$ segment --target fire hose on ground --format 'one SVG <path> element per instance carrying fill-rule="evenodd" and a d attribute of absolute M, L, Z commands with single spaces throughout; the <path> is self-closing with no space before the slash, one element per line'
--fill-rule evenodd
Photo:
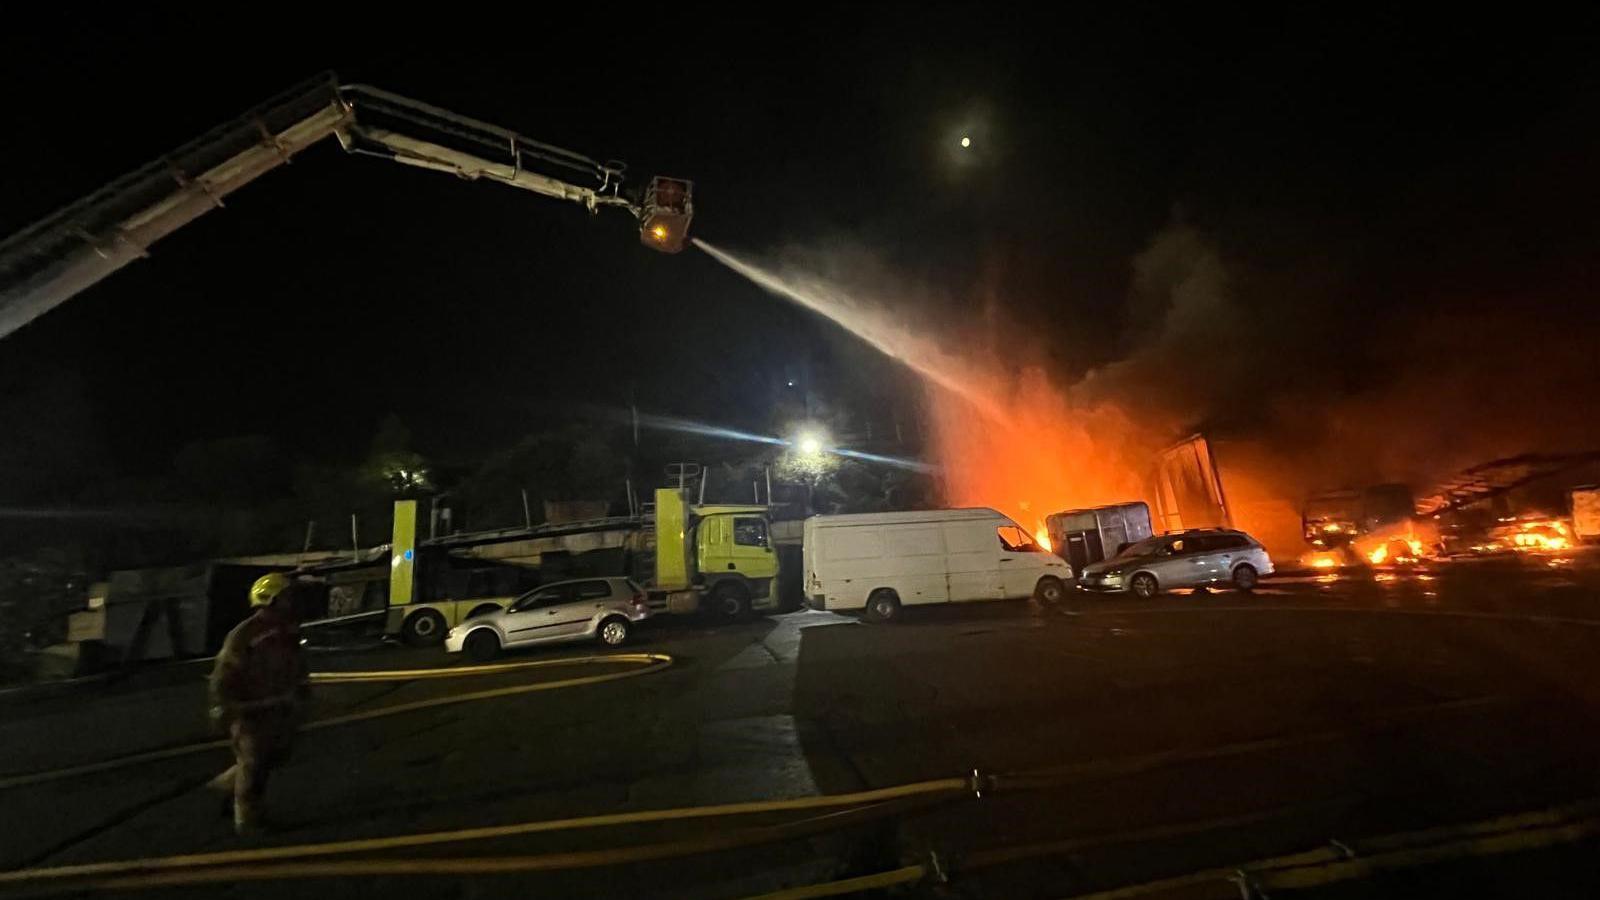
<path fill-rule="evenodd" d="M 970 777 L 941 779 L 842 794 L 630 812 L 337 842 L 275 847 L 0 872 L 0 889 L 35 894 L 96 888 L 129 889 L 228 881 L 394 874 L 451 874 L 546 871 L 670 858 L 765 843 L 848 826 L 972 793 L 982 785 L 976 772 Z M 832 811 L 786 824 L 740 829 L 708 836 L 621 849 L 528 856 L 398 860 L 382 858 L 329 860 L 323 858 L 547 832 L 810 810 Z M 302 728 L 303 732 L 457 704 L 606 682 L 655 672 L 674 664 L 671 656 L 655 653 L 623 653 L 588 657 L 529 661 L 454 668 L 313 673 L 314 684 L 369 683 L 468 677 L 547 667 L 591 664 L 639 666 L 630 670 L 490 689 L 399 704 L 313 721 Z M 213 740 L 142 752 L 92 763 L 0 778 L 0 790 L 40 784 L 227 748 L 226 740 Z"/>
<path fill-rule="evenodd" d="M 968 781 L 949 779 L 872 791 L 713 807 L 658 810 L 567 820 L 520 823 L 521 833 L 784 810 L 847 807 L 783 824 L 732 829 L 696 837 L 619 848 L 516 856 L 321 859 L 317 858 L 359 852 L 376 841 L 353 841 L 89 864 L 0 873 L 0 890 L 17 889 L 24 895 L 42 895 L 96 889 L 111 890 L 294 879 L 412 875 L 451 876 L 546 872 L 664 860 L 783 841 L 913 812 L 968 793 Z M 462 836 L 462 831 L 406 837 L 440 838 L 438 842 L 476 839 Z"/>
<path fill-rule="evenodd" d="M 622 671 L 504 687 L 415 701 L 313 721 L 301 727 L 302 733 L 434 708 L 536 692 L 596 684 L 649 674 L 670 667 L 674 661 L 670 655 L 656 653 L 621 653 L 616 654 L 432 669 L 386 670 L 313 673 L 309 678 L 314 685 L 424 680 L 476 676 L 529 669 L 581 665 L 635 665 L 639 667 Z M 219 739 L 147 751 L 101 761 L 51 770 L 0 777 L 0 791 L 102 772 L 174 758 L 228 748 L 230 741 Z"/>
<path fill-rule="evenodd" d="M 1543 849 L 1591 839 L 1600 834 L 1600 800 L 1590 800 L 1561 807 L 1345 842 L 1333 840 L 1313 849 L 1074 896 L 1069 900 L 1126 900 L 1157 897 L 1221 896 L 1268 897 L 1268 891 L 1305 890 L 1400 870 L 1464 859 Z M 1064 856 L 1097 846 L 1138 844 L 1185 834 L 1196 834 L 1236 825 L 1267 821 L 1297 809 L 1292 807 L 1234 817 L 1029 845 L 988 848 L 944 861 L 934 854 L 928 861 L 870 875 L 768 893 L 745 900 L 803 900 L 928 881 L 941 882 L 990 867 L 1032 859 Z"/>
<path fill-rule="evenodd" d="M 22 895 L 39 895 L 91 889 L 141 889 L 250 881 L 348 877 L 484 875 L 556 871 L 663 860 L 788 840 L 919 811 L 974 792 L 968 779 L 947 779 L 859 793 L 702 808 L 707 815 L 727 814 L 730 807 L 798 808 L 859 803 L 847 808 L 779 825 L 740 828 L 699 837 L 612 849 L 519 856 L 420 858 L 307 859 L 305 855 L 354 852 L 344 845 L 306 845 L 0 873 L 0 888 L 19 888 Z M 1193 889 L 1219 888 L 1234 896 L 1243 887 L 1253 897 L 1263 890 L 1304 889 L 1421 865 L 1556 846 L 1600 835 L 1600 800 L 1562 807 L 1349 842 L 1334 841 L 1307 851 L 1215 868 L 1080 896 L 1079 900 L 1099 900 L 1183 894 Z M 1305 808 L 1287 807 L 1245 815 L 1032 845 L 987 848 L 945 860 L 933 853 L 924 861 L 881 872 L 777 891 L 747 900 L 803 900 L 919 883 L 939 883 L 987 868 L 1035 858 L 1067 855 L 1097 846 L 1133 844 L 1269 821 Z M 534 823 L 544 830 L 591 826 L 588 819 Z M 676 819 L 693 810 L 664 810 L 593 818 L 612 820 L 672 813 Z"/>
<path fill-rule="evenodd" d="M 1183 752 L 1167 752 L 1000 775 L 972 774 L 841 794 L 639 811 L 363 839 L 104 862 L 0 872 L 0 891 L 35 895 L 94 889 L 131 889 L 244 881 L 396 875 L 453 875 L 553 871 L 661 860 L 775 842 L 844 828 L 998 790 L 1040 790 L 1109 774 L 1123 774 L 1194 759 L 1210 759 L 1338 739 L 1338 732 L 1260 740 Z M 1420 839 L 1383 838 L 1369 845 L 1385 852 L 1356 866 L 1347 859 L 1309 859 L 1304 854 L 1227 869 L 1230 875 L 1249 870 L 1257 880 L 1301 884 L 1320 878 L 1348 877 L 1415 858 L 1426 861 L 1452 851 L 1503 852 L 1536 841 L 1576 840 L 1594 834 L 1600 823 L 1591 808 L 1587 819 L 1536 814 L 1531 830 L 1510 819 L 1504 834 L 1493 831 L 1499 820 L 1458 829 L 1434 829 L 1434 844 L 1419 848 Z M 333 858 L 521 835 L 676 821 L 819 810 L 827 812 L 780 824 L 737 828 L 701 836 L 619 848 L 522 856 Z M 574 664 L 634 664 L 637 669 L 493 689 L 412 702 L 319 720 L 306 728 L 324 728 L 459 703 L 597 683 L 659 671 L 674 661 L 664 654 L 636 653 L 458 668 L 318 674 L 316 683 L 353 683 L 459 677 Z M 1263 820 L 1286 811 L 1275 811 L 1127 834 L 976 851 L 961 857 L 957 871 L 966 872 L 1032 857 L 1056 855 L 1119 840 L 1149 840 Z M 945 880 L 950 872 L 937 855 L 925 861 L 878 873 L 764 894 L 762 900 L 802 900 L 918 882 Z M 40 783 L 221 748 L 227 743 L 214 740 L 47 772 L 31 773 L 0 780 L 0 788 Z M 1404 715 L 1469 708 L 1497 698 L 1473 698 L 1399 711 Z M 1182 878 L 1183 885 L 1216 878 L 1218 869 Z M 1156 891 L 1179 885 L 1172 879 L 1143 887 Z"/>

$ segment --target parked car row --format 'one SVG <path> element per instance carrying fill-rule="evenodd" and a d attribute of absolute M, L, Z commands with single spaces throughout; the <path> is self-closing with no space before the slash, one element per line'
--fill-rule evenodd
<path fill-rule="evenodd" d="M 1075 576 L 1068 562 L 1036 543 L 1027 531 L 994 509 L 979 508 L 860 515 L 816 516 L 806 520 L 803 546 L 805 602 L 812 609 L 861 613 L 872 620 L 892 620 L 902 608 L 915 605 L 1031 597 L 1050 603 L 1061 599 Z M 1087 564 L 1075 584 L 1081 591 L 1128 592 L 1145 599 L 1169 589 L 1228 585 L 1248 592 L 1275 569 L 1264 547 L 1247 533 L 1231 529 L 1199 529 L 1147 537 L 1117 548 L 1112 557 Z"/>
<path fill-rule="evenodd" d="M 974 508 L 851 515 L 814 516 L 805 520 L 802 552 L 804 604 L 812 609 L 862 615 L 873 621 L 891 621 L 910 606 L 1032 597 L 1043 602 L 1058 602 L 1072 585 L 1085 592 L 1130 593 L 1145 600 L 1169 589 L 1229 586 L 1248 592 L 1275 569 L 1265 547 L 1246 533 L 1231 529 L 1198 529 L 1151 536 L 1119 547 L 1111 557 L 1085 565 L 1076 581 L 1070 564 L 1035 541 L 1025 529 L 994 509 Z M 523 595 L 507 607 L 470 618 L 448 632 L 445 649 L 485 661 L 507 648 L 593 639 L 609 647 L 626 643 L 633 625 L 650 616 L 645 589 L 625 577 L 577 579 L 544 586 Z"/>

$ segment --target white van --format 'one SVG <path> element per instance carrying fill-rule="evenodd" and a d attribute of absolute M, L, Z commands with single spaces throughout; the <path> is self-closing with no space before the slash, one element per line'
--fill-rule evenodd
<path fill-rule="evenodd" d="M 1060 599 L 1073 573 L 1066 562 L 1036 544 L 1026 530 L 992 508 L 969 508 L 910 512 L 815 516 L 805 519 L 803 541 L 805 604 L 812 609 L 836 611 L 864 610 L 869 618 L 882 621 L 894 618 L 902 606 L 983 600 L 1035 597 L 1052 602 Z"/>

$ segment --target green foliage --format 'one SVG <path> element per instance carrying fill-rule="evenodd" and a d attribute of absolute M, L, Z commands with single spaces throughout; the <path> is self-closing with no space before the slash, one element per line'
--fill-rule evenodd
<path fill-rule="evenodd" d="M 626 463 L 603 432 L 587 426 L 573 426 L 525 436 L 513 447 L 493 454 L 453 492 L 465 502 L 471 517 L 471 528 L 509 527 L 523 522 L 521 491 L 528 490 L 533 521 L 543 521 L 543 501 L 586 500 L 606 500 L 622 495 Z"/>
<path fill-rule="evenodd" d="M 386 485 L 395 497 L 414 497 L 432 488 L 431 475 L 426 459 L 411 448 L 410 432 L 396 414 L 390 414 L 382 422 L 363 467 L 363 476 Z"/>

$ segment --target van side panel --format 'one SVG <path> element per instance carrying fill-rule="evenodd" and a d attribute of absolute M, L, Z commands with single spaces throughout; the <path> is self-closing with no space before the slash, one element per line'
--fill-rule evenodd
<path fill-rule="evenodd" d="M 1005 522 L 998 518 L 993 521 L 980 520 L 944 523 L 941 528 L 947 549 L 949 600 L 956 601 L 1000 599 L 1003 595 L 998 563 L 1001 547 L 996 529 Z"/>
<path fill-rule="evenodd" d="M 883 573 L 880 586 L 894 589 L 903 605 L 945 602 L 949 600 L 946 554 L 941 530 L 935 523 L 886 526 L 884 535 L 885 551 Z"/>
<path fill-rule="evenodd" d="M 949 599 L 945 550 L 942 533 L 938 523 L 899 523 L 882 525 L 839 526 L 814 529 L 811 546 L 817 549 L 812 566 L 828 609 L 856 609 L 864 607 L 872 592 L 886 588 L 894 591 L 903 605 L 945 602 Z"/>
<path fill-rule="evenodd" d="M 883 530 L 881 526 L 817 528 L 819 551 L 816 567 L 822 593 L 826 595 L 828 609 L 856 609 L 864 607 L 874 578 L 880 577 L 884 567 Z"/>
<path fill-rule="evenodd" d="M 863 609 L 873 590 L 893 589 L 903 605 L 1000 599 L 1029 596 L 1040 577 L 1072 578 L 1071 569 L 1052 553 L 1005 549 L 999 529 L 1021 528 L 1005 516 L 989 508 L 811 517 L 805 521 L 803 555 L 805 593 L 809 607 L 848 610 Z M 1007 571 L 1013 589 L 1007 592 Z"/>

